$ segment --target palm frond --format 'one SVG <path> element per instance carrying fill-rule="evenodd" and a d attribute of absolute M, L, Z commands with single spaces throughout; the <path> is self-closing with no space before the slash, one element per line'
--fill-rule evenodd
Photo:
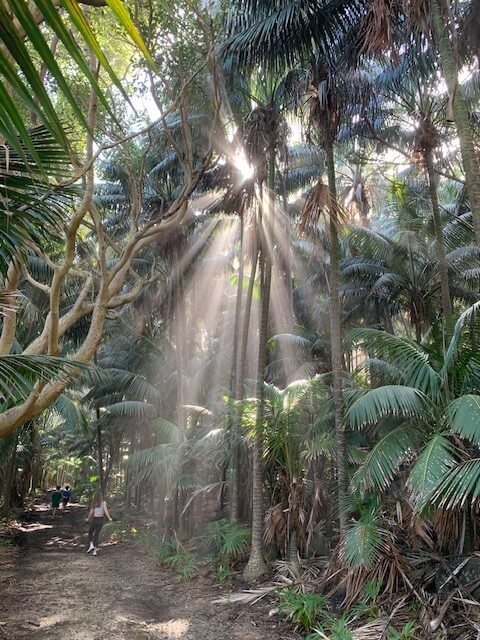
<path fill-rule="evenodd" d="M 440 376 L 430 364 L 427 352 L 419 345 L 413 341 L 378 330 L 369 328 L 351 330 L 348 335 L 354 341 L 361 344 L 368 353 L 374 355 L 379 355 L 401 371 L 409 385 L 435 398 L 439 393 Z"/>
<path fill-rule="evenodd" d="M 397 418 L 418 418 L 424 415 L 430 408 L 430 400 L 424 393 L 412 387 L 399 385 L 388 385 L 369 390 L 352 403 L 347 412 L 346 417 L 353 429 L 360 429 L 370 424 L 374 424 L 383 418 L 389 416 Z"/>
<path fill-rule="evenodd" d="M 352 485 L 359 488 L 364 492 L 372 489 L 385 490 L 394 478 L 395 473 L 403 462 L 413 455 L 422 441 L 422 434 L 419 429 L 409 424 L 403 424 L 389 432 L 375 444 L 360 467 L 355 473 L 352 479 Z"/>
<path fill-rule="evenodd" d="M 434 487 L 431 493 L 431 502 L 445 509 L 453 509 L 459 506 L 464 507 L 468 501 L 475 503 L 478 499 L 480 495 L 480 459 L 477 458 L 461 463 L 447 469 Z"/>
<path fill-rule="evenodd" d="M 431 492 L 438 483 L 452 467 L 455 461 L 454 454 L 454 448 L 448 438 L 445 434 L 436 434 L 429 441 L 419 456 L 412 470 L 408 481 L 409 485 L 412 489 L 415 505 L 417 510 L 421 510 L 426 504 L 429 498 Z"/>
<path fill-rule="evenodd" d="M 466 394 L 454 400 L 447 406 L 446 411 L 447 415 L 452 431 L 475 444 L 476 446 L 480 446 L 480 396 L 471 394 Z"/>

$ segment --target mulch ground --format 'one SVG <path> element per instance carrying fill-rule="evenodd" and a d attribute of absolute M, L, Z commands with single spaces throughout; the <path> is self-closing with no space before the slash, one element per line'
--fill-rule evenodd
<path fill-rule="evenodd" d="M 281 640 L 293 638 L 277 616 L 268 616 L 272 603 L 265 599 L 254 605 L 212 605 L 213 600 L 231 591 L 238 591 L 238 586 L 218 585 L 207 575 L 193 578 L 189 583 L 178 582 L 176 576 L 136 548 L 123 543 L 102 545 L 97 557 L 86 555 L 87 529 L 84 507 L 72 505 L 53 522 L 47 508 L 38 507 L 32 523 L 21 526 L 16 536 L 17 545 L 4 542 L 0 547 L 0 639 L 31 640 Z"/>

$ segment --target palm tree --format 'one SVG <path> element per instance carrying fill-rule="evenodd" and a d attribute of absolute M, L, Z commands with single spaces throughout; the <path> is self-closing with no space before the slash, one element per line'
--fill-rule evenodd
<path fill-rule="evenodd" d="M 320 456 L 326 452 L 333 458 L 333 433 L 330 422 L 333 412 L 326 386 L 319 377 L 308 380 L 295 381 L 282 390 L 272 385 L 266 385 L 266 411 L 267 425 L 265 441 L 265 472 L 273 502 L 267 511 L 265 533 L 266 542 L 275 542 L 291 562 L 298 562 L 298 549 L 305 553 L 308 549 L 320 518 L 320 509 L 322 505 L 322 492 L 320 488 Z M 328 479 L 325 473 L 324 481 Z"/>
<path fill-rule="evenodd" d="M 442 340 L 423 346 L 407 339 L 372 329 L 358 329 L 351 332 L 351 338 L 361 345 L 369 357 L 360 367 L 368 372 L 379 386 L 357 390 L 346 413 L 350 428 L 370 434 L 376 442 L 352 478 L 352 487 L 368 495 L 372 492 L 386 491 L 395 477 L 404 475 L 414 509 L 419 513 L 429 505 L 436 505 L 442 509 L 464 509 L 468 499 L 474 501 L 478 496 L 478 482 L 480 467 L 474 450 L 479 441 L 478 426 L 478 409 L 480 398 L 477 394 L 480 369 L 476 352 L 470 349 L 470 339 L 477 340 L 479 303 L 475 303 L 459 317 L 444 356 Z M 460 551 L 463 541 L 451 540 L 450 544 Z"/>
<path fill-rule="evenodd" d="M 420 342 L 423 335 L 438 318 L 441 307 L 441 290 L 438 262 L 435 250 L 437 246 L 435 226 L 425 209 L 424 198 L 425 185 L 412 181 L 392 183 L 390 209 L 395 212 L 399 219 L 394 228 L 387 233 L 353 227 L 348 234 L 348 250 L 342 262 L 343 281 L 342 295 L 345 319 L 352 323 L 365 321 L 378 327 L 383 327 L 391 333 L 395 330 L 391 319 L 399 319 L 409 335 L 409 326 L 404 323 L 406 319 L 413 328 L 416 340 Z M 478 249 L 468 245 L 474 231 L 469 223 L 448 210 L 446 203 L 442 208 L 442 241 L 447 250 L 445 257 L 447 269 L 450 298 L 457 304 L 472 304 L 476 299 L 476 284 L 473 276 L 479 258 Z"/>

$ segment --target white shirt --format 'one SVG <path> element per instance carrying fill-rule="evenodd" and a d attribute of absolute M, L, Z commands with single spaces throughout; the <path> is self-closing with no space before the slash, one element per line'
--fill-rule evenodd
<path fill-rule="evenodd" d="M 106 503 L 105 501 L 102 501 L 101 506 L 93 508 L 93 517 L 98 518 L 102 517 L 105 515 Z"/>

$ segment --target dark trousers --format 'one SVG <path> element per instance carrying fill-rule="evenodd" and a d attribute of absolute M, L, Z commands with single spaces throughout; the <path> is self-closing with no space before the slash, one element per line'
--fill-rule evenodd
<path fill-rule="evenodd" d="M 103 517 L 94 517 L 90 526 L 89 531 L 89 542 L 92 543 L 96 548 L 98 545 L 99 534 L 104 522 Z"/>

